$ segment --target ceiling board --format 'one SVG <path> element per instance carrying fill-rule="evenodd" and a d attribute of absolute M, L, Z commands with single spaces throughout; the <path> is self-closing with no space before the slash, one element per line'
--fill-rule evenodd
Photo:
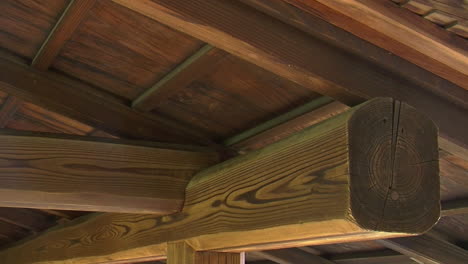
<path fill-rule="evenodd" d="M 112 2 L 106 0 L 97 2 L 72 37 L 64 46 L 52 67 L 125 98 L 132 100 L 154 84 L 173 68 L 203 45 L 200 41 L 171 29 L 161 24 Z"/>

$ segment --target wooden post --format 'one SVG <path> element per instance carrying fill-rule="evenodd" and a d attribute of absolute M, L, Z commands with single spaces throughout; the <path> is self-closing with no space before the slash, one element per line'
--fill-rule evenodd
<path fill-rule="evenodd" d="M 211 167 L 195 175 L 187 186 L 185 203 L 182 212 L 162 217 L 147 215 L 98 215 L 49 232 L 0 254 L 0 261 L 5 264 L 14 263 L 60 263 L 65 260 L 78 263 L 96 263 L 113 260 L 127 260 L 137 257 L 164 256 L 169 242 L 186 241 L 197 251 L 237 252 L 386 238 L 417 234 L 427 231 L 436 223 L 440 215 L 437 130 L 430 120 L 406 104 L 387 98 L 379 98 L 360 105 L 343 114 L 309 128 L 288 138 L 264 148 Z M 24 259 L 19 252 L 32 252 Z"/>
<path fill-rule="evenodd" d="M 215 252 L 206 251 L 200 252 L 195 251 L 190 245 L 185 242 L 177 242 L 173 243 L 168 243 L 167 264 L 245 264 L 245 260 L 244 253 L 237 253 Z"/>

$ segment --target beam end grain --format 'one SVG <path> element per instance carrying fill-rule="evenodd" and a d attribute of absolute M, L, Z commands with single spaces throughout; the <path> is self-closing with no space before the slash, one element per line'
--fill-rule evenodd
<path fill-rule="evenodd" d="M 423 233 L 432 227 L 438 220 L 440 216 L 440 205 L 437 128 L 432 121 L 407 104 L 391 99 L 378 99 L 357 110 L 349 122 L 349 136 L 351 195 L 351 214 L 360 226 L 367 229 L 391 232 L 416 233 Z"/>

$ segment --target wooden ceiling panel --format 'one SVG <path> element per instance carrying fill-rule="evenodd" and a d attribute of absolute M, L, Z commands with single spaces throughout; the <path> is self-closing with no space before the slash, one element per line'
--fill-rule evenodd
<path fill-rule="evenodd" d="M 125 98 L 133 100 L 145 90 L 150 87 L 187 57 L 200 48 L 203 43 L 182 33 L 173 30 L 152 20 L 112 2 L 106 0 L 97 2 L 72 37 L 64 46 L 53 65 L 55 69 L 62 71 Z"/>
<path fill-rule="evenodd" d="M 446 235 L 447 235 L 452 239 L 459 242 L 463 242 L 468 241 L 468 214 L 462 214 L 460 215 L 450 216 L 441 218 L 436 226 L 436 230 L 441 232 Z"/>
<path fill-rule="evenodd" d="M 62 133 L 80 135 L 85 135 L 92 131 L 93 128 L 71 119 L 29 103 L 22 103 L 17 112 L 13 116 L 10 121 L 7 122 L 6 128 L 21 130 L 41 132 Z"/>
<path fill-rule="evenodd" d="M 37 51 L 60 16 L 69 0 L 55 0 L 47 1 L 47 4 L 39 0 L 2 0 L 0 3 L 0 46 L 13 52 L 23 57 L 32 59 Z"/>
<path fill-rule="evenodd" d="M 302 105 L 319 96 L 314 92 L 271 73 L 257 66 L 242 60 L 232 55 L 229 55 L 221 59 L 214 71 L 205 75 L 170 97 L 155 108 L 154 113 L 164 115 L 193 125 L 213 136 L 213 139 L 218 140 L 234 135 L 296 107 Z"/>
<path fill-rule="evenodd" d="M 337 254 L 341 254 L 353 252 L 362 252 L 378 250 L 384 249 L 385 247 L 373 241 L 365 241 L 361 242 L 345 243 L 337 244 L 323 245 L 311 247 L 314 249 L 318 250 L 322 253 L 326 255 Z"/>
<path fill-rule="evenodd" d="M 439 157 L 440 155 L 439 164 L 440 168 L 441 184 L 441 200 L 452 200 L 461 198 L 468 197 L 468 161 L 465 160 L 444 150 L 440 150 Z"/>

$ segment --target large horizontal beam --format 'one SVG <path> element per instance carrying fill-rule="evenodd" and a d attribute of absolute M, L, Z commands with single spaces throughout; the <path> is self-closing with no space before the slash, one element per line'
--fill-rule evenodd
<path fill-rule="evenodd" d="M 148 213 L 168 214 L 180 211 L 184 201 L 185 188 L 194 173 L 217 162 L 217 154 L 211 151 L 181 150 L 162 145 L 133 145 L 120 140 L 92 140 L 81 137 L 54 137 L 36 133 L 0 132 L 0 207 L 7 207 L 96 211 L 107 212 Z"/>
<path fill-rule="evenodd" d="M 392 97 L 404 101 L 431 117 L 440 128 L 441 134 L 463 145 L 468 147 L 468 128 L 464 125 L 468 107 L 468 97 L 466 90 L 438 76 L 429 78 L 432 81 L 426 81 L 425 74 L 412 77 L 402 76 L 395 71 L 386 69 L 379 64 L 380 57 L 371 60 L 357 56 L 350 51 L 330 44 L 299 29 L 272 18 L 268 15 L 237 1 L 199 0 L 163 0 L 159 1 L 143 0 L 112 0 L 120 4 L 169 26 L 206 42 L 310 89 L 349 105 L 360 103 L 366 98 L 385 96 Z"/>
<path fill-rule="evenodd" d="M 442 77 L 468 90 L 468 46 L 465 40 L 448 32 L 442 28 L 401 8 L 390 1 L 360 0 L 284 0 L 314 14 L 318 14 L 324 19 L 362 38 Z"/>
<path fill-rule="evenodd" d="M 39 71 L 27 65 L 16 58 L 4 53 L 0 53 L 0 89 L 12 95 L 86 124 L 120 136 L 136 139 L 142 139 L 171 142 L 175 143 L 210 144 L 210 140 L 185 126 L 153 115 L 146 115 L 133 110 L 124 102 L 99 91 L 95 88 L 53 73 Z"/>
<path fill-rule="evenodd" d="M 356 107 L 345 113 L 262 149 L 232 159 L 196 174 L 187 187 L 185 204 L 182 212 L 167 216 L 112 214 L 100 214 L 76 221 L 67 226 L 51 230 L 41 236 L 0 253 L 0 261 L 5 264 L 14 263 L 96 263 L 113 260 L 129 260 L 136 257 L 165 256 L 168 242 L 187 241 L 196 251 L 217 250 L 234 252 L 306 245 L 393 237 L 421 233 L 433 226 L 440 216 L 439 192 L 437 131 L 433 123 L 406 104 L 390 99 L 376 99 Z M 19 252 L 31 252 L 26 257 Z"/>

